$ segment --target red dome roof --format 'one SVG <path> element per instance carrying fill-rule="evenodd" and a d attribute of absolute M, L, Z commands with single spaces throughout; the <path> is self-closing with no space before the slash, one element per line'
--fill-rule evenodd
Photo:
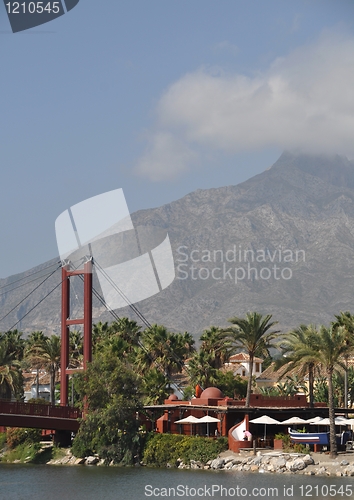
<path fill-rule="evenodd" d="M 218 388 L 214 387 L 209 387 L 203 391 L 200 397 L 202 399 L 221 399 L 224 397 L 222 392 Z"/>
<path fill-rule="evenodd" d="M 168 400 L 173 401 L 179 400 L 178 399 L 178 398 L 175 394 L 171 394 L 168 398 Z"/>

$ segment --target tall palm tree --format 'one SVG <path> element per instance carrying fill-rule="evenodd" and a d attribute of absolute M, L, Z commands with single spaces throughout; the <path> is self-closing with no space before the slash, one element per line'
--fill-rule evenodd
<path fill-rule="evenodd" d="M 254 358 L 257 356 L 270 356 L 269 350 L 274 344 L 272 343 L 279 331 L 268 331 L 278 322 L 271 322 L 272 315 L 266 315 L 264 318 L 259 312 L 248 312 L 245 318 L 234 317 L 227 320 L 234 325 L 227 330 L 230 334 L 235 346 L 236 350 L 245 350 L 249 357 L 249 368 L 246 401 L 245 406 L 250 407 L 250 398 L 252 387 L 252 382 Z"/>
<path fill-rule="evenodd" d="M 318 360 L 326 372 L 328 384 L 328 401 L 330 425 L 330 453 L 333 458 L 337 455 L 337 449 L 335 429 L 335 416 L 334 403 L 333 380 L 333 374 L 335 369 L 339 367 L 344 369 L 343 356 L 353 351 L 353 342 L 347 342 L 348 338 L 346 329 L 341 326 L 337 327 L 331 326 L 327 328 L 322 325 L 317 336 L 318 348 Z"/>
<path fill-rule="evenodd" d="M 282 353 L 283 357 L 275 361 L 275 369 L 285 365 L 287 365 L 281 376 L 284 376 L 295 368 L 299 368 L 299 375 L 303 377 L 307 372 L 309 383 L 309 406 L 314 407 L 314 374 L 316 363 L 318 366 L 318 346 L 317 337 L 318 333 L 316 327 L 313 325 L 301 325 L 298 328 L 290 332 L 280 341 L 278 345 Z"/>
<path fill-rule="evenodd" d="M 61 340 L 59 336 L 53 335 L 50 337 L 45 337 L 43 341 L 35 344 L 28 350 L 27 355 L 30 361 L 41 364 L 50 375 L 50 402 L 55 405 L 55 380 L 60 366 L 61 350 Z"/>
<path fill-rule="evenodd" d="M 349 343 L 354 339 L 354 317 L 349 311 L 343 312 L 341 311 L 339 315 L 335 315 L 336 321 L 331 324 L 335 327 L 342 326 L 346 329 L 347 333 L 347 337 L 346 342 Z M 345 354 L 344 359 L 345 363 L 344 376 L 344 407 L 347 408 L 348 406 L 348 360 L 349 354 Z"/>
<path fill-rule="evenodd" d="M 227 332 L 223 330 L 219 327 L 211 326 L 209 329 L 205 330 L 200 337 L 201 343 L 200 349 L 211 354 L 214 360 L 213 363 L 214 368 L 218 369 L 222 367 L 224 363 L 228 361 L 229 357 L 230 357 L 232 344 L 229 337 Z"/>
<path fill-rule="evenodd" d="M 27 338 L 26 342 L 26 346 L 24 352 L 24 363 L 26 367 L 30 359 L 28 355 L 29 350 L 35 345 L 39 343 L 44 342 L 45 338 L 47 338 L 42 331 L 33 331 Z M 39 371 L 42 363 L 38 362 L 31 361 L 32 367 L 36 368 L 36 398 L 39 399 Z"/>

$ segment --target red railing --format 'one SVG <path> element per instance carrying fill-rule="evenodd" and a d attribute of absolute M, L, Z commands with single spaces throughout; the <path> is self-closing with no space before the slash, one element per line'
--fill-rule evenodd
<path fill-rule="evenodd" d="M 76 419 L 80 418 L 82 414 L 80 410 L 76 408 L 70 407 L 28 403 L 16 402 L 0 401 L 0 413 L 5 414 L 36 416 L 41 416 L 57 418 Z"/>

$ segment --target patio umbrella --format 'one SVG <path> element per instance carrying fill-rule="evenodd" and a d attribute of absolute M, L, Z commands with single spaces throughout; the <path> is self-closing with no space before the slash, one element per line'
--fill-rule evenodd
<path fill-rule="evenodd" d="M 221 421 L 220 419 L 207 415 L 199 419 L 199 423 L 207 423 L 207 436 L 209 436 L 209 423 L 216 423 Z"/>
<path fill-rule="evenodd" d="M 312 424 L 316 424 L 322 420 L 322 417 L 316 416 L 318 417 L 311 418 L 306 421 L 306 423 Z"/>
<path fill-rule="evenodd" d="M 217 418 L 207 415 L 199 419 L 199 422 L 202 423 L 213 423 L 220 422 L 221 420 Z"/>
<path fill-rule="evenodd" d="M 319 421 L 310 423 L 310 425 L 329 426 L 330 424 L 330 419 L 328 418 L 324 418 L 320 420 Z M 339 426 L 342 425 L 347 425 L 345 421 L 341 418 L 337 418 L 339 417 L 335 418 L 335 425 Z"/>
<path fill-rule="evenodd" d="M 284 421 L 280 422 L 281 425 L 295 425 L 300 424 L 307 423 L 307 420 L 303 419 L 299 417 L 295 416 L 296 417 L 292 417 Z"/>
<path fill-rule="evenodd" d="M 281 424 L 281 422 L 266 415 L 264 415 L 262 416 L 252 420 L 250 420 L 250 423 L 263 424 L 265 425 L 264 434 L 264 439 L 266 439 L 266 426 L 268 425 Z"/>
<path fill-rule="evenodd" d="M 174 422 L 177 424 L 191 424 L 191 434 L 193 434 L 192 430 L 193 428 L 193 424 L 198 423 L 201 421 L 198 418 L 191 415 L 189 416 L 177 421 Z"/>
<path fill-rule="evenodd" d="M 197 423 L 200 422 L 200 419 L 197 418 L 192 415 L 189 416 L 184 418 L 180 420 L 174 422 L 177 424 Z"/>

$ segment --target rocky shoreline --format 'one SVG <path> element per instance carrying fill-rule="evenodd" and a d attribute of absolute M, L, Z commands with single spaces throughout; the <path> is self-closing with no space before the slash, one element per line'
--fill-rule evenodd
<path fill-rule="evenodd" d="M 215 460 L 209 462 L 201 468 L 198 463 L 191 463 L 191 468 L 200 468 L 216 470 L 229 470 L 241 472 L 275 473 L 278 474 L 301 474 L 323 476 L 354 477 L 354 455 L 338 455 L 336 459 L 331 459 L 328 455 L 321 453 L 306 454 L 271 451 L 265 452 L 257 452 L 257 455 L 239 456 L 229 452 L 225 452 Z"/>
<path fill-rule="evenodd" d="M 247 457 L 227 451 L 214 460 L 210 460 L 205 465 L 202 461 L 191 460 L 189 464 L 186 464 L 180 459 L 177 466 L 180 469 L 200 469 L 214 471 L 226 471 L 281 474 L 303 474 L 315 476 L 323 476 L 354 477 L 354 455 L 345 454 L 338 455 L 336 459 L 331 459 L 328 455 L 316 453 L 311 454 L 289 453 L 273 451 L 261 452 L 257 452 L 256 456 L 250 453 Z M 72 455 L 69 448 L 63 457 L 53 459 L 48 462 L 49 465 L 71 465 L 104 466 L 104 460 L 100 458 L 96 455 L 83 458 L 78 458 Z M 172 468 L 172 464 L 166 464 L 166 468 Z"/>
<path fill-rule="evenodd" d="M 329 455 L 324 453 L 316 453 L 306 454 L 277 451 L 258 451 L 255 456 L 252 451 L 240 454 L 236 454 L 228 450 L 219 455 L 218 457 L 205 463 L 197 460 L 191 460 L 190 463 L 184 463 L 179 459 L 176 464 L 179 469 L 185 469 L 219 471 L 249 472 L 258 473 L 291 474 L 302 474 L 316 476 L 354 477 L 354 453 L 341 453 L 335 459 L 331 459 Z M 106 466 L 105 461 L 97 455 L 94 455 L 83 458 L 78 458 L 72 455 L 70 448 L 62 450 L 62 456 L 50 459 L 45 463 L 48 465 L 61 465 L 74 466 L 78 465 L 93 466 Z M 166 467 L 171 468 L 176 465 L 167 463 Z M 136 465 L 144 466 L 143 461 Z M 18 459 L 12 463 L 20 463 Z M 114 466 L 113 461 L 108 466 Z M 42 452 L 49 447 L 44 447 Z M 23 463 L 30 463 L 25 460 Z"/>

